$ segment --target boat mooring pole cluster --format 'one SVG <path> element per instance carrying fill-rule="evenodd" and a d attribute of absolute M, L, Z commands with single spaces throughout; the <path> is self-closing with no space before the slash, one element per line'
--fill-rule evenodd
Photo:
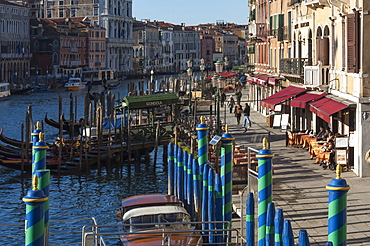
<path fill-rule="evenodd" d="M 272 199 L 272 157 L 274 156 L 267 147 L 267 142 L 264 138 L 263 149 L 259 151 L 257 155 L 258 161 L 258 239 L 258 245 L 269 246 L 294 246 L 294 236 L 290 220 L 284 220 L 282 209 L 275 209 Z M 328 233 L 328 241 L 324 246 L 345 246 L 347 237 L 347 193 L 350 188 L 345 179 L 341 179 L 341 166 L 337 164 L 337 174 L 336 178 L 331 180 L 329 185 L 326 186 L 329 194 Z M 253 193 L 249 193 L 246 203 L 246 246 L 254 246 L 255 232 L 254 226 L 255 224 L 254 220 L 255 212 Z M 308 233 L 305 229 L 300 229 L 298 236 L 298 246 L 310 246 Z"/>

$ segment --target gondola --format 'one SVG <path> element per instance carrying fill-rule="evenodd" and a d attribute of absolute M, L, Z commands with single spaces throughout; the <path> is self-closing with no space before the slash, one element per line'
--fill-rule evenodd
<path fill-rule="evenodd" d="M 24 142 L 11 138 L 6 137 L 3 132 L 5 130 L 1 129 L 0 132 L 0 141 L 5 142 L 3 143 L 9 144 L 16 147 L 21 148 L 22 146 L 22 142 L 25 147 L 26 142 Z"/>
<path fill-rule="evenodd" d="M 17 170 L 22 170 L 22 161 L 19 159 L 15 159 L 15 158 L 13 159 L 0 159 L 0 165 L 5 167 Z M 32 164 L 30 161 L 24 160 L 23 163 L 23 167 L 25 171 L 32 171 Z M 53 170 L 58 169 L 58 163 L 56 162 L 47 162 L 46 164 L 46 168 L 49 169 Z"/>
<path fill-rule="evenodd" d="M 33 87 L 25 87 L 27 88 L 17 89 L 11 90 L 11 95 L 17 95 L 26 94 L 32 91 L 33 91 Z"/>
<path fill-rule="evenodd" d="M 46 114 L 44 119 L 46 124 L 47 124 L 53 127 L 60 129 L 60 123 L 52 119 L 49 119 Z M 70 122 L 66 120 L 66 121 L 63 120 L 63 130 L 66 131 L 70 131 Z M 73 126 L 74 126 L 74 130 L 75 132 L 79 132 L 79 128 L 81 127 L 81 123 L 74 123 Z M 65 119 L 64 118 L 62 115 L 63 119 Z"/>

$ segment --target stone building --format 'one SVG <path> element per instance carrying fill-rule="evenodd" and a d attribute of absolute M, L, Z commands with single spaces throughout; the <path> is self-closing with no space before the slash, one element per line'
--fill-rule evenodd
<path fill-rule="evenodd" d="M 59 18 L 82 17 L 86 17 L 90 19 L 94 26 L 103 26 L 106 30 L 107 45 L 106 50 L 106 67 L 110 69 L 115 69 L 118 75 L 131 72 L 132 68 L 132 48 L 134 41 L 132 38 L 132 28 L 133 23 L 132 12 L 132 0 L 115 0 L 111 1 L 105 0 L 49 0 L 44 8 L 44 16 L 47 18 Z"/>
<path fill-rule="evenodd" d="M 30 52 L 29 17 L 29 8 L 2 0 L 0 0 L 0 81 L 7 81 L 14 85 L 25 85 L 28 81 L 30 66 L 30 60 L 31 56 Z"/>

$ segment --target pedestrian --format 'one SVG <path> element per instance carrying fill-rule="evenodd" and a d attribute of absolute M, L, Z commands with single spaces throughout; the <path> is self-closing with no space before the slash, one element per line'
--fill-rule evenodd
<path fill-rule="evenodd" d="M 240 105 L 242 94 L 241 90 L 239 90 L 235 93 L 236 99 L 236 100 Z"/>
<path fill-rule="evenodd" d="M 225 106 L 224 105 L 225 100 L 226 102 L 226 96 L 224 90 L 221 95 L 221 107 Z"/>
<path fill-rule="evenodd" d="M 227 102 L 227 106 L 229 107 L 230 113 L 232 113 L 235 105 L 235 101 L 232 95 L 231 94 Z"/>
<path fill-rule="evenodd" d="M 237 120 L 237 125 L 241 125 L 240 124 L 241 117 L 243 110 L 241 105 L 236 105 L 235 107 L 235 111 L 234 109 L 235 116 Z"/>
<path fill-rule="evenodd" d="M 247 102 L 246 104 L 245 102 L 245 107 L 243 111 L 244 117 L 243 123 L 242 127 L 246 129 L 245 130 L 244 132 L 246 132 L 248 128 L 250 128 L 252 126 L 251 121 L 249 117 L 250 117 L 250 107 Z M 247 127 L 247 123 L 248 121 L 248 125 Z"/>

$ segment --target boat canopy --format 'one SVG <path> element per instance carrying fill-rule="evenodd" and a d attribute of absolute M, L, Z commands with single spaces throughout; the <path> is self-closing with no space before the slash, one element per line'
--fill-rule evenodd
<path fill-rule="evenodd" d="M 149 215 L 157 215 L 164 214 L 162 215 L 169 214 L 181 214 L 188 215 L 188 213 L 184 207 L 176 206 L 153 206 L 149 207 L 143 207 L 132 209 L 123 214 L 123 223 L 131 218 Z M 171 222 L 177 222 L 175 221 L 168 221 Z"/>
<path fill-rule="evenodd" d="M 169 205 L 182 206 L 183 204 L 181 200 L 180 200 L 176 197 L 172 195 L 164 194 L 144 194 L 142 195 L 137 195 L 129 197 L 122 199 L 122 208 L 127 209 L 127 210 L 132 208 L 139 207 L 152 206 L 165 205 Z"/>
<path fill-rule="evenodd" d="M 150 108 L 159 107 L 163 105 L 168 105 L 177 103 L 179 99 L 177 95 L 174 93 L 167 93 L 163 94 L 156 94 L 137 96 L 127 96 L 124 98 L 124 102 L 129 109 L 135 109 Z"/>

